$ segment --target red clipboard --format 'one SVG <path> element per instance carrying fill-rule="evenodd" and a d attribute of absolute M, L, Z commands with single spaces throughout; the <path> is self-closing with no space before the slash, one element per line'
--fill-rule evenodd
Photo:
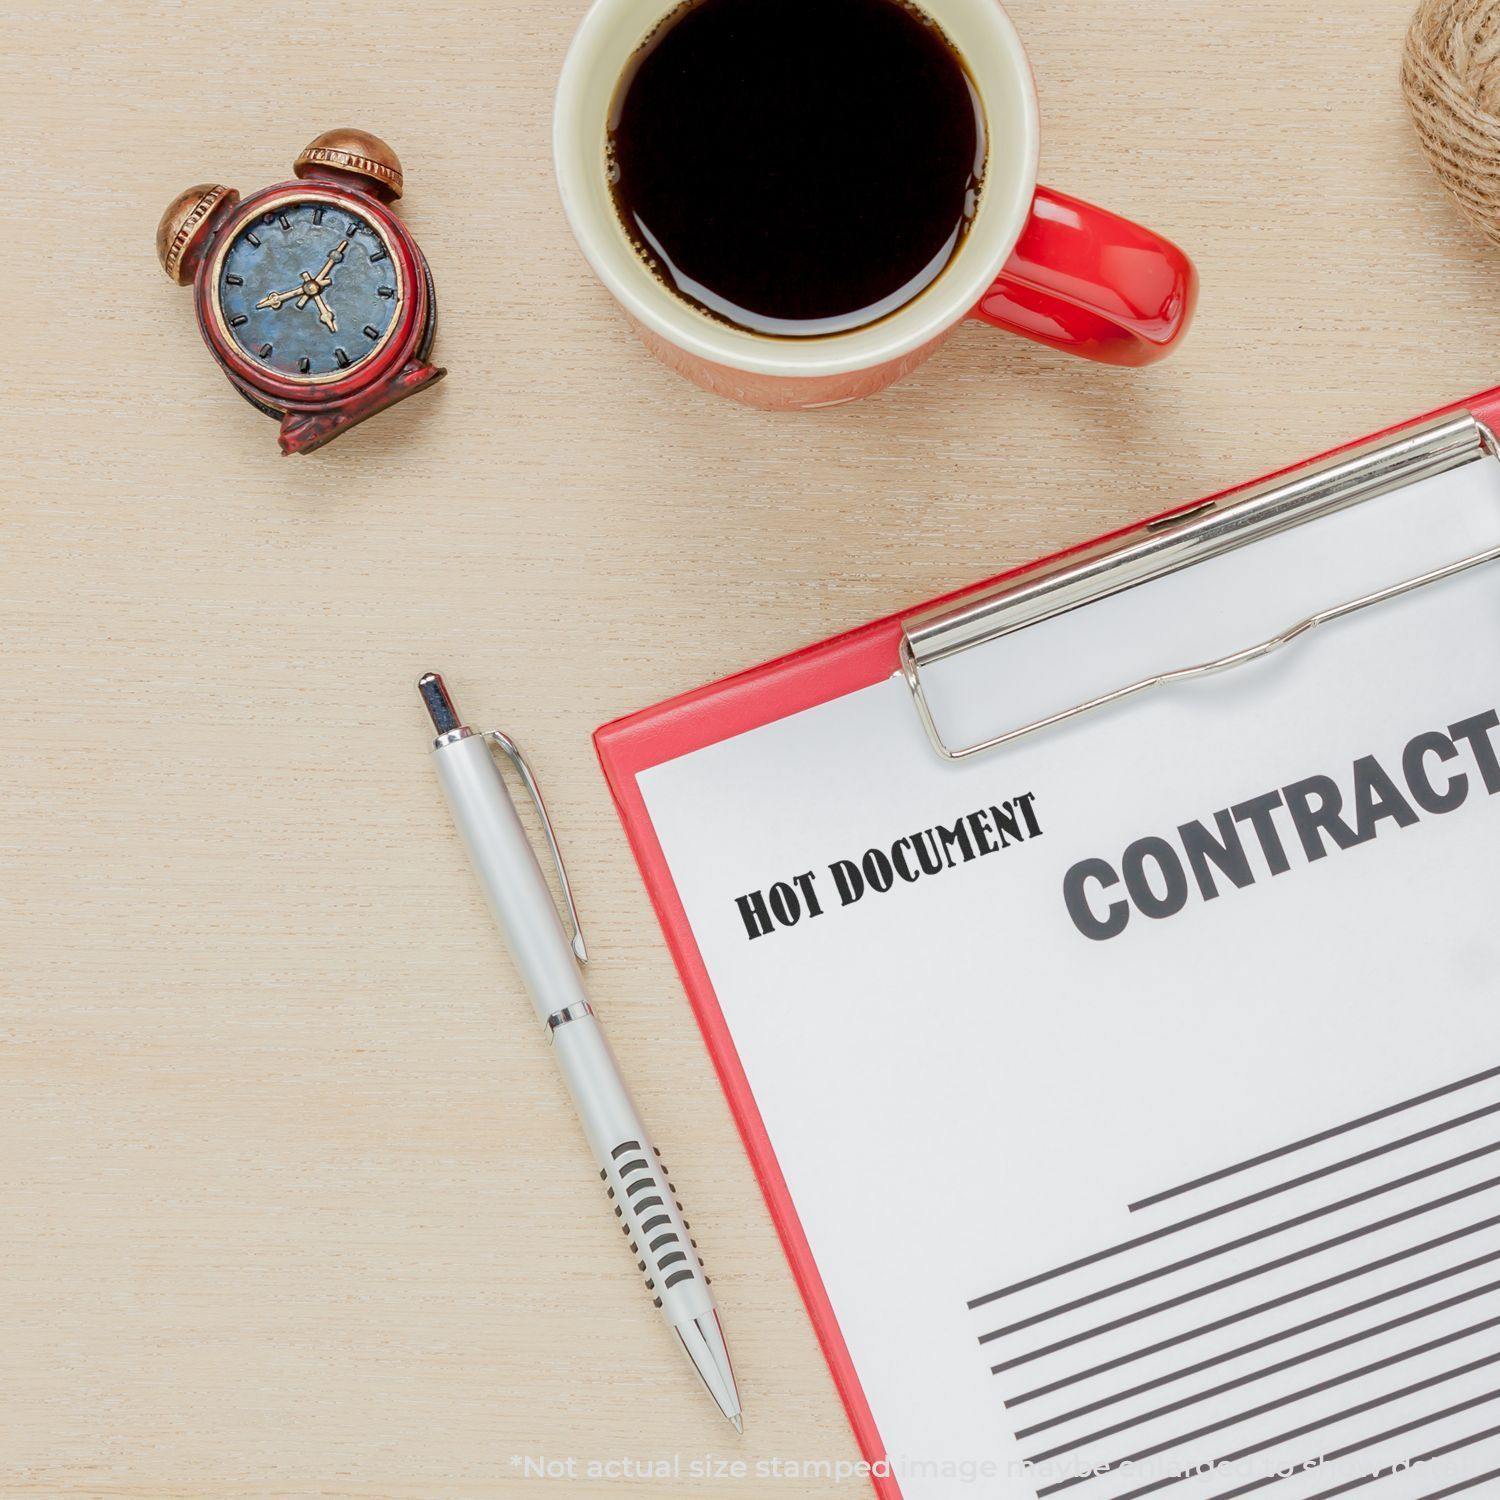
<path fill-rule="evenodd" d="M 600 727 L 594 736 L 596 749 L 635 856 L 861 1450 L 881 1500 L 901 1500 L 896 1478 L 882 1469 L 885 1449 L 727 1026 L 638 785 L 638 774 L 665 762 L 884 681 L 899 669 L 905 622 L 918 615 L 947 610 L 1165 520 L 1223 502 L 1439 418 L 1465 412 L 1489 427 L 1500 425 L 1500 387 L 1496 387 L 1227 490 L 1176 505 L 1148 519 L 1086 541 L 925 604 L 920 604 Z"/>

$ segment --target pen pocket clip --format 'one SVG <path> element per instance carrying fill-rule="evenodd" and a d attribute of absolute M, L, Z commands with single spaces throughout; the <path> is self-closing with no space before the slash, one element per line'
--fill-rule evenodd
<path fill-rule="evenodd" d="M 483 736 L 493 749 L 497 749 L 508 759 L 521 779 L 538 813 L 557 874 L 571 929 L 571 946 L 579 964 L 586 964 L 588 960 L 586 946 L 577 910 L 559 844 L 537 780 L 522 751 L 512 739 L 499 730 L 490 730 Z"/>

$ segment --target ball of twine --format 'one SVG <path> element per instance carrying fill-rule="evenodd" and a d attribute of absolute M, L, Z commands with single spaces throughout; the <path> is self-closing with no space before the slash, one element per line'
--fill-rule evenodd
<path fill-rule="evenodd" d="M 1402 70 L 1403 91 L 1423 149 L 1437 174 L 1467 216 L 1492 241 L 1500 245 L 1500 4 L 1495 0 L 1421 0 L 1408 32 Z"/>

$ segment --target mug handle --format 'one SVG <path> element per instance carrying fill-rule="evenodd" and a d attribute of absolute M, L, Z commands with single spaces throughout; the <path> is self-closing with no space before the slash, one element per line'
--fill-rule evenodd
<path fill-rule="evenodd" d="M 1032 340 L 1098 362 L 1128 366 L 1146 365 L 1167 355 L 1186 331 L 1196 303 L 1199 278 L 1191 261 L 1176 245 L 1142 226 L 1068 195 L 1038 186 L 1029 219 L 1006 266 L 972 312 L 974 317 Z"/>

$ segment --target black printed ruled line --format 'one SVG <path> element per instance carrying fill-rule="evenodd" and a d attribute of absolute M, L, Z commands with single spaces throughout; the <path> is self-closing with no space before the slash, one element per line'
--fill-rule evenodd
<path fill-rule="evenodd" d="M 1499 1214 L 1424 1242 L 1395 1252 L 1367 1264 L 1343 1271 L 1316 1283 L 1300 1287 L 1262 1303 L 1225 1316 L 1185 1333 L 1180 1333 L 1006 1399 L 1005 1404 L 1009 1409 L 1136 1361 L 1289 1304 L 1499 1225 Z M 1075 1344 L 1094 1335 L 1086 1334 L 1014 1357 L 991 1367 L 992 1373 L 998 1374 Z"/>
<path fill-rule="evenodd" d="M 1500 1391 L 1495 1391 L 1404 1425 L 1396 1429 L 1323 1456 L 1323 1462 L 1335 1462 L 1376 1442 L 1403 1435 L 1407 1432 L 1499 1399 Z M 1407 1462 L 1413 1467 L 1437 1460 L 1500 1435 L 1500 1425 L 1414 1456 Z M 1305 1500 L 1328 1500 L 1390 1476 L 1389 1465 L 1310 1496 Z M 1279 1481 L 1283 1476 L 1280 1472 L 1215 1497 L 1211 1500 L 1229 1500 Z M 1121 1496 L 1118 1500 L 1132 1500 L 1132 1496 Z"/>
<path fill-rule="evenodd" d="M 1197 1389 L 1182 1398 L 1077 1437 L 1059 1448 L 1033 1456 L 1034 1462 L 1107 1438 L 1248 1385 L 1462 1305 L 1500 1289 L 1500 1281 L 1493 1281 L 1303 1352 L 1215 1386 Z M 1016 1431 L 1018 1442 L 1124 1400 L 1198 1373 L 1395 1297 L 1407 1294 L 1416 1287 L 1500 1257 L 1499 1250 L 1482 1259 L 1398 1289 L 1225 1352 L 1204 1361 Z"/>
<path fill-rule="evenodd" d="M 1128 1205 L 1130 1212 L 1135 1212 L 1316 1145 L 1500 1076 L 1500 1067 L 1495 1067 L 1292 1143 L 1147 1197 Z"/>
<path fill-rule="evenodd" d="M 1413 1467 L 1437 1460 L 1489 1440 L 1500 1434 L 1500 1425 L 1464 1438 L 1452 1441 L 1410 1460 L 1409 1465 Z M 1327 1500 L 1391 1475 L 1394 1471 L 1389 1465 L 1307 1498 L 1310 1500 Z M 1459 1482 L 1423 1499 L 1436 1500 L 1472 1488 L 1491 1474 Z"/>
<path fill-rule="evenodd" d="M 1221 1244 L 1169 1264 L 1116 1283 L 1059 1305 L 1043 1313 L 1036 1313 L 1018 1323 L 1012 1323 L 999 1332 L 1009 1334 L 1046 1322 L 1065 1313 L 1072 1313 L 1095 1302 L 1101 1302 L 1121 1292 L 1132 1292 L 1136 1288 L 1188 1269 L 1233 1252 L 1285 1233 L 1342 1211 L 1398 1191 L 1455 1169 L 1494 1155 L 1500 1148 L 1500 1139 L 1485 1146 L 1477 1146 L 1473 1150 L 1409 1173 L 1403 1178 L 1396 1178 L 1351 1196 L 1295 1216 L 1278 1224 L 1272 1224 Z M 1034 1286 L 1035 1281 L 1047 1281 L 1050 1277 L 1039 1277 L 1028 1283 L 1021 1283 L 998 1292 L 991 1292 L 969 1304 L 971 1310 L 1020 1290 L 1024 1286 Z M 1090 1259 L 1103 1259 L 1116 1251 L 1106 1251 L 1103 1256 Z M 980 1340 L 981 1345 L 988 1339 L 999 1335 L 987 1335 Z M 1079 1261 L 1076 1266 L 1088 1265 L 1085 1259 Z M 1329 1241 L 1329 1244 L 1340 1244 L 1340 1241 Z M 1490 1182 L 1500 1182 L 1499 1177 Z M 1156 1236 L 1144 1236 L 1149 1240 Z M 1388 1223 L 1398 1223 L 1394 1219 Z"/>
<path fill-rule="evenodd" d="M 1454 1119 L 1293 1178 L 1123 1242 L 994 1291 L 966 1304 L 972 1310 L 998 1299 L 1017 1293 L 1223 1216 L 1447 1132 L 1500 1112 L 1500 1101 Z M 1396 1189 L 1418 1178 L 1414 1175 L 1334 1204 L 1300 1220 L 1290 1221 L 1292 1225 Z M 1430 1175 L 1500 1148 L 1499 1143 L 1447 1164 L 1427 1169 L 1423 1175 Z"/>
<path fill-rule="evenodd" d="M 1387 1393 L 1257 1442 L 1211 1462 L 1216 1466 L 1234 1463 L 1357 1416 L 1430 1389 L 1499 1362 L 1500 1350 L 1456 1369 L 1440 1373 L 1393 1392 Z M 1181 1443 L 1209 1434 L 1213 1429 L 1206 1429 L 1201 1433 L 1190 1434 L 1156 1445 L 1106 1466 L 1097 1466 L 1092 1472 L 1078 1475 L 1038 1490 L 1038 1497 L 1044 1497 L 1088 1480 L 1101 1468 L 1116 1469 L 1122 1464 L 1157 1455 Z M 1163 1486 L 1159 1483 L 1130 1494 L 1141 1494 Z M 1185 1475 L 1178 1475 L 1166 1483 L 1176 1482 Z M 1246 1416 L 1264 1414 L 1257 1411 Z"/>
<path fill-rule="evenodd" d="M 1212 1460 L 1214 1466 L 1236 1463 L 1281 1443 L 1293 1440 L 1457 1376 L 1472 1371 L 1465 1369 L 1447 1373 L 1434 1379 L 1330 1416 Z M 1499 1399 L 1499 1389 L 1412 1420 L 1385 1431 L 1370 1435 L 1319 1456 L 1325 1464 L 1338 1461 L 1362 1450 Z M 1115 1500 L 1134 1500 L 1177 1483 L 1190 1475 L 1182 1472 L 1123 1493 Z M 1278 1482 L 1284 1475 L 1278 1471 L 1216 1496 L 1212 1500 L 1230 1500 Z M 1323 1492 L 1321 1496 L 1309 1496 L 1306 1500 L 1322 1500 L 1385 1475 L 1373 1471 L 1356 1480 Z M 1282 1465 L 1289 1472 L 1299 1472 L 1300 1466 Z M 1499 1352 L 1483 1363 L 1500 1361 Z"/>
<path fill-rule="evenodd" d="M 1217 1433 L 1357 1380 L 1488 1331 L 1500 1326 L 1500 1316 L 1354 1369 L 1341 1372 L 1325 1380 L 1282 1395 L 1256 1406 L 1188 1431 L 1175 1434 L 1145 1447 L 1098 1464 L 1091 1464 L 1089 1474 L 1080 1474 L 1038 1492 L 1043 1495 L 1070 1487 L 1102 1471 L 1114 1471 Z M 1034 1464 L 1081 1449 L 1092 1439 L 1082 1439 L 1029 1457 L 1027 1461 Z M 1477 1362 L 1474 1369 L 1500 1358 L 1499 1353 Z M 1437 1377 L 1439 1382 L 1452 1376 Z"/>
<path fill-rule="evenodd" d="M 1247 1235 L 1083 1295 L 980 1336 L 980 1344 L 1021 1331 L 1215 1259 L 1219 1257 L 1398 1188 L 1500 1150 L 1500 1141 L 1391 1183 Z M 1214 1290 L 1329 1250 L 1500 1185 L 1500 1176 L 1404 1211 L 1294 1252 L 1217 1284 Z"/>
<path fill-rule="evenodd" d="M 1432 1492 L 1424 1496 L 1418 1500 L 1445 1500 L 1454 1495 L 1477 1487 L 1481 1484 L 1500 1479 L 1500 1468 L 1458 1482 L 1439 1491 Z M 1465 1441 L 1464 1446 L 1469 1446 L 1488 1437 L 1500 1433 L 1500 1428 L 1495 1428 L 1486 1433 Z"/>

